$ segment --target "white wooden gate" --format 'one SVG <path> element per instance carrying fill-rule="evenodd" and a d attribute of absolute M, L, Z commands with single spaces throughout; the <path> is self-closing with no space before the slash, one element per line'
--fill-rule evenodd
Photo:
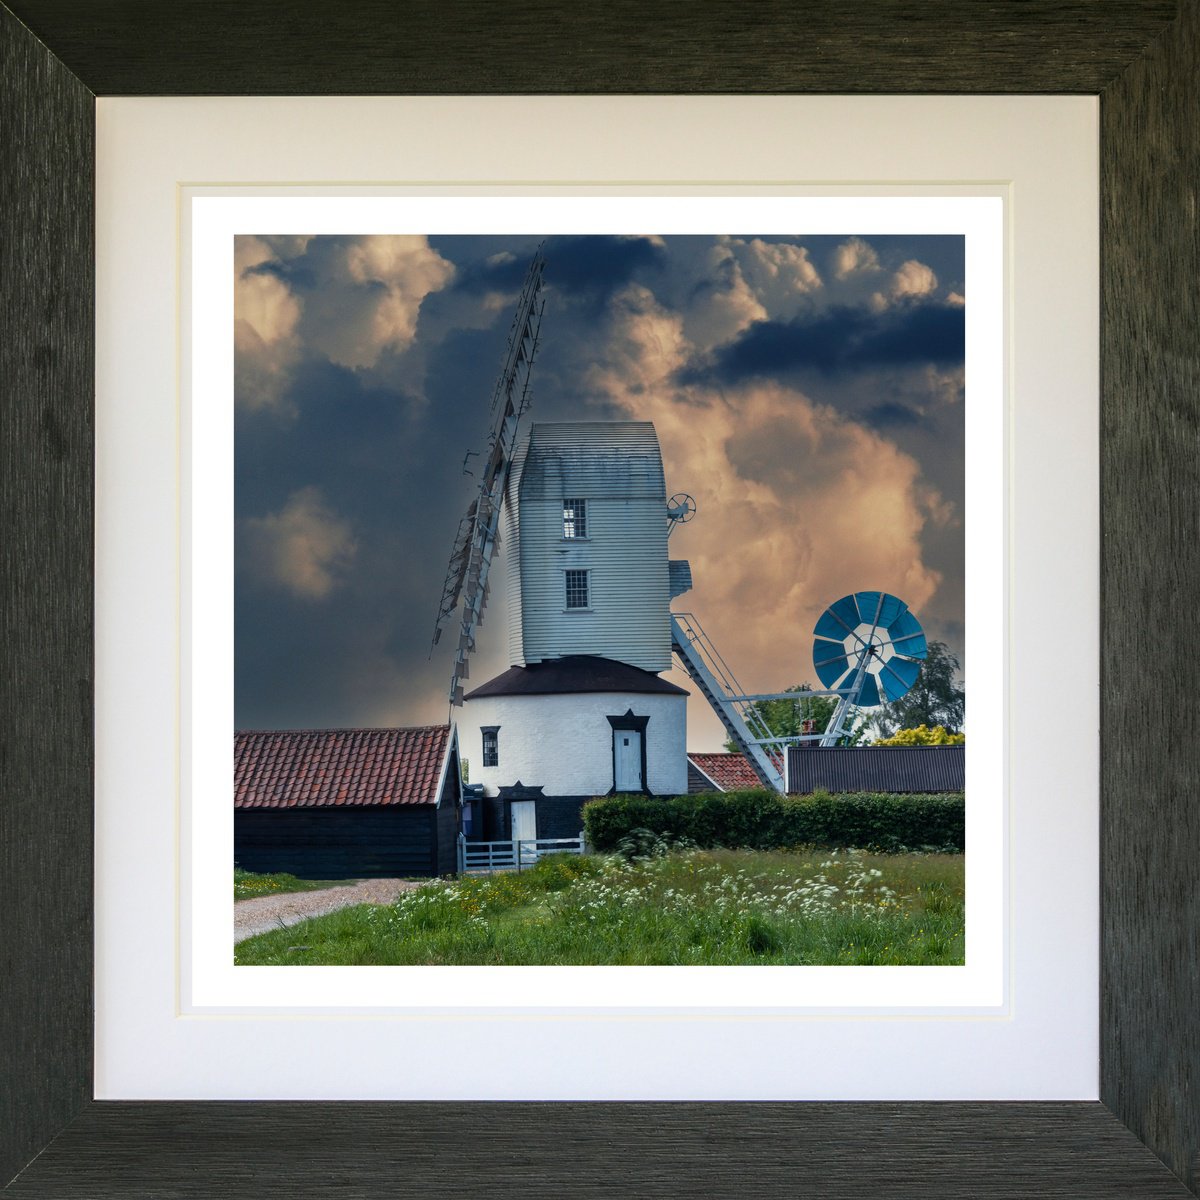
<path fill-rule="evenodd" d="M 534 865 L 539 856 L 552 853 L 586 854 L 585 836 L 581 833 L 576 839 L 517 839 L 487 842 L 470 842 L 460 833 L 458 841 L 458 869 L 460 874 L 491 874 L 504 871 L 520 871 Z"/>

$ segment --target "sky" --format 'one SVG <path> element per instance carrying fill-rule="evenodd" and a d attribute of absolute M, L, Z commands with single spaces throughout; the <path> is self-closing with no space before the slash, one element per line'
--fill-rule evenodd
<path fill-rule="evenodd" d="M 717 236 L 555 237 L 544 239 L 546 305 L 528 420 L 651 420 L 662 448 L 668 493 L 691 493 L 699 512 L 670 536 L 670 557 L 690 559 L 694 586 L 672 606 L 695 614 L 745 690 L 756 694 L 816 680 L 811 661 L 812 627 L 827 604 L 855 590 L 887 590 L 909 603 L 930 636 L 963 651 L 964 254 L 961 236 L 758 236 L 750 233 Z M 235 241 L 235 718 L 238 729 L 416 725 L 445 721 L 455 635 L 430 644 L 451 542 L 478 482 L 462 471 L 467 451 L 485 449 L 490 399 L 524 272 L 541 238 L 505 236 L 258 236 Z M 508 668 L 503 589 L 495 576 L 468 688 Z M 725 733 L 700 697 L 689 699 L 689 749 L 719 750 Z"/>

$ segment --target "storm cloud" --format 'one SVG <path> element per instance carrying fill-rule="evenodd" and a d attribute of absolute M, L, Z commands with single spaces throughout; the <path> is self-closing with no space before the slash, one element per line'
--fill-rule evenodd
<path fill-rule="evenodd" d="M 962 652 L 963 267 L 961 238 L 868 238 L 849 231 L 843 237 L 569 237 L 544 239 L 546 306 L 530 420 L 637 419 L 655 422 L 670 490 L 691 492 L 700 512 L 671 536 L 671 556 L 691 559 L 695 584 L 682 605 L 697 614 L 746 687 L 771 690 L 811 678 L 811 628 L 822 607 L 848 591 L 882 587 L 906 598 L 932 632 Z M 489 420 L 488 403 L 520 283 L 538 237 L 238 238 L 236 325 L 236 718 L 240 727 L 414 724 L 445 720 L 452 638 L 431 651 L 430 638 L 451 539 L 475 488 Z M 476 683 L 507 667 L 502 588 L 495 586 L 470 676 Z M 693 700 L 688 708 L 693 748 L 715 749 L 724 737 L 714 718 Z"/>
<path fill-rule="evenodd" d="M 902 367 L 925 364 L 944 366 L 962 362 L 964 353 L 964 309 L 948 304 L 922 304 L 890 308 L 877 313 L 865 308 L 838 307 L 798 316 L 788 321 L 756 321 L 735 341 L 719 350 L 708 370 L 716 381 L 731 382 L 812 368 L 827 372 L 863 370 L 873 367 Z M 706 369 L 698 369 L 691 377 L 703 378 Z"/>

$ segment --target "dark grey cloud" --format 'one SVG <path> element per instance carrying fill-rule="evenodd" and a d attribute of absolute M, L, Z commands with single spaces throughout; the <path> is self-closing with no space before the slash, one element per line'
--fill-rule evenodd
<path fill-rule="evenodd" d="M 277 279 L 300 291 L 313 291 L 318 287 L 319 275 L 317 269 L 304 258 L 291 259 L 285 258 L 275 258 L 254 265 L 246 269 L 246 275 L 270 276 Z"/>
<path fill-rule="evenodd" d="M 885 401 L 868 409 L 861 415 L 864 422 L 873 428 L 881 431 L 919 425 L 924 419 L 924 415 L 911 406 L 894 401 Z"/>
<path fill-rule="evenodd" d="M 799 315 L 788 321 L 763 321 L 752 324 L 735 340 L 717 350 L 711 365 L 694 367 L 685 374 L 691 382 L 711 377 L 724 383 L 735 383 L 754 377 L 773 376 L 807 368 L 829 372 L 866 370 L 875 367 L 904 367 L 927 363 L 939 366 L 961 364 L 964 353 L 964 308 L 940 303 L 911 303 L 897 305 L 877 314 L 864 307 L 853 308 L 842 306 Z"/>
<path fill-rule="evenodd" d="M 616 238 L 597 236 L 579 236 L 568 238 L 554 238 L 547 241 L 543 252 L 553 261 L 553 271 L 547 276 L 551 287 L 571 295 L 593 297 L 607 297 L 630 280 L 656 274 L 665 267 L 667 253 L 658 243 L 645 238 Z"/>
<path fill-rule="evenodd" d="M 663 246 L 646 238 L 618 238 L 594 235 L 548 237 L 542 244 L 543 254 L 553 262 L 553 271 L 547 277 L 547 285 L 568 298 L 601 301 L 635 277 L 660 271 L 667 261 Z M 459 270 L 454 285 L 455 290 L 471 293 L 514 292 L 520 288 L 528 265 L 529 253 L 518 255 L 510 251 L 497 253 L 466 264 Z M 448 242 L 434 242 L 446 248 Z"/>
<path fill-rule="evenodd" d="M 477 483 L 462 470 L 467 450 L 483 450 L 489 423 L 488 405 L 511 314 L 536 238 L 439 237 L 428 243 L 455 271 L 442 283 L 426 268 L 414 336 L 391 340 L 374 352 L 331 361 L 310 331 L 338 289 L 352 298 L 379 285 L 346 280 L 344 264 L 353 239 L 311 239 L 249 269 L 283 283 L 303 308 L 283 363 L 278 403 L 237 410 L 235 435 L 236 581 L 236 720 L 240 727 L 330 726 L 445 719 L 446 641 L 431 656 L 429 640 L 452 537 Z M 884 272 L 915 258 L 932 266 L 940 279 L 936 296 L 893 305 L 882 315 L 832 281 L 803 298 L 803 311 L 785 320 L 772 311 L 710 357 L 694 347 L 684 359 L 675 403 L 704 411 L 692 385 L 717 393 L 753 381 L 781 382 L 887 438 L 916 459 L 931 487 L 956 504 L 961 498 L 962 404 L 937 394 L 924 369 L 962 365 L 962 314 L 940 298 L 962 278 L 950 239 L 899 239 L 885 246 L 874 241 Z M 713 238 L 621 239 L 582 236 L 546 239 L 547 306 L 534 381 L 534 420 L 564 420 L 629 416 L 596 381 L 607 372 L 624 372 L 630 396 L 643 386 L 623 365 L 630 348 L 616 336 L 613 313 L 629 290 L 643 289 L 668 314 L 681 312 L 696 296 L 718 294 L 733 281 L 728 261 L 713 263 Z M 253 562 L 269 531 L 283 529 L 295 514 L 317 514 L 316 534 L 352 547 L 353 554 L 318 544 L 315 553 L 327 553 L 327 586 L 292 589 Z M 961 531 L 941 524 L 922 538 L 926 564 L 946 577 L 929 619 L 953 634 L 961 625 Z M 765 478 L 775 440 L 748 428 L 734 438 L 739 461 Z M 800 239 L 814 261 L 824 267 L 840 239 Z M 499 635 L 497 606 L 491 615 L 493 641 Z"/>

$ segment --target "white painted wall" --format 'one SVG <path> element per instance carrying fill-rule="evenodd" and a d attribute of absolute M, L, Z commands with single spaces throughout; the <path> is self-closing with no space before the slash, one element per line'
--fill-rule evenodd
<path fill-rule="evenodd" d="M 547 796 L 605 795 L 613 786 L 613 744 L 608 715 L 622 716 L 631 708 L 635 715 L 649 717 L 646 733 L 648 789 L 655 794 L 681 794 L 687 792 L 686 735 L 686 695 L 586 693 L 564 695 L 483 697 L 465 702 L 458 728 L 462 755 L 469 760 L 469 782 L 483 784 L 488 795 L 519 781 L 528 786 L 543 786 Z M 482 726 L 498 726 L 499 763 L 495 768 L 482 766 Z"/>

